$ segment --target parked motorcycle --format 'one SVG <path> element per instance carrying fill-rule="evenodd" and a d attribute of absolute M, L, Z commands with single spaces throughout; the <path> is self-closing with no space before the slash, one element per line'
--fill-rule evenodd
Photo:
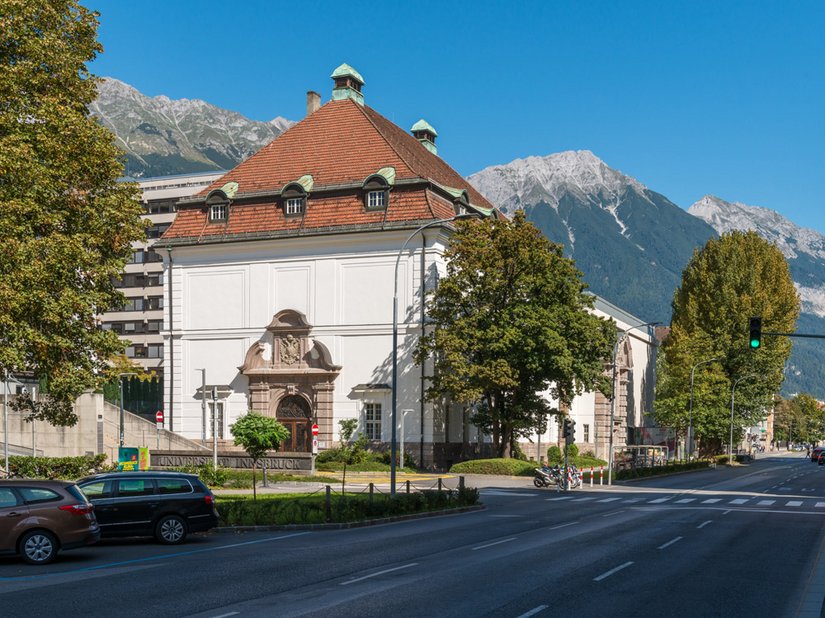
<path fill-rule="evenodd" d="M 576 489 L 582 486 L 582 478 L 581 474 L 579 470 L 575 465 L 571 465 L 568 471 L 569 489 Z"/>
<path fill-rule="evenodd" d="M 540 468 L 535 468 L 534 485 L 539 488 L 544 487 L 549 487 L 554 486 L 558 489 L 563 488 L 564 482 L 561 469 L 557 465 L 553 467 L 543 466 Z"/>

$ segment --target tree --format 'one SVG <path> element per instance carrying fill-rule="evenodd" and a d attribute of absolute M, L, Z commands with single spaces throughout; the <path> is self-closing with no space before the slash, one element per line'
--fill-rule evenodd
<path fill-rule="evenodd" d="M 234 444 L 242 447 L 253 460 L 253 499 L 256 499 L 256 469 L 257 463 L 269 450 L 277 450 L 281 443 L 290 437 L 290 432 L 285 426 L 272 417 L 267 417 L 250 410 L 247 414 L 239 418 L 235 423 L 230 426 L 230 431 L 234 439 Z"/>
<path fill-rule="evenodd" d="M 339 421 L 340 453 L 343 464 L 342 485 L 342 496 L 345 492 L 345 483 L 347 466 L 355 463 L 357 456 L 363 447 L 361 442 L 352 443 L 352 437 L 357 429 L 358 419 L 343 419 Z M 366 436 L 362 435 L 363 441 L 366 441 Z"/>
<path fill-rule="evenodd" d="M 778 402 L 775 409 L 774 426 L 774 440 L 779 441 L 790 441 L 814 444 L 825 439 L 825 408 L 811 395 L 803 393 L 796 395 L 790 399 L 783 399 Z"/>
<path fill-rule="evenodd" d="M 499 456 L 508 457 L 516 440 L 534 431 L 542 418 L 559 411 L 551 407 L 544 394 L 548 393 L 562 405 L 569 405 L 576 394 L 596 388 L 608 394 L 610 385 L 603 369 L 611 357 L 616 332 L 614 324 L 591 313 L 594 297 L 585 292 L 586 286 L 572 260 L 563 257 L 561 246 L 551 243 L 518 211 L 512 220 L 459 221 L 446 254 L 448 272 L 428 301 L 428 314 L 432 328 L 419 342 L 415 358 L 420 364 L 433 357 L 433 373 L 426 397 L 433 402 L 447 397 L 462 403 L 479 402 L 472 422 L 491 435 Z"/>
<path fill-rule="evenodd" d="M 144 237 L 136 185 L 118 182 L 124 168 L 112 134 L 90 116 L 87 107 L 96 97 L 96 81 L 85 66 L 102 50 L 96 39 L 97 15 L 72 0 L 0 0 L 0 371 L 30 371 L 48 387 L 41 406 L 30 408 L 30 416 L 61 425 L 74 425 L 73 400 L 86 389 L 98 387 L 108 359 L 124 349 L 115 332 L 100 330 L 95 316 L 122 302 L 123 296 L 113 286 L 132 251 L 131 243 Z"/>
<path fill-rule="evenodd" d="M 783 380 L 783 369 L 791 350 L 791 343 L 786 337 L 764 336 L 759 350 L 749 348 L 749 316 L 761 316 L 764 331 L 793 332 L 799 312 L 799 300 L 785 259 L 779 249 L 753 232 L 735 231 L 709 241 L 701 251 L 697 251 L 684 271 L 681 284 L 674 294 L 671 333 L 662 346 L 657 375 L 655 418 L 662 425 L 684 429 L 689 426 L 690 373 L 694 369 L 693 407 L 692 420 L 695 435 L 702 440 L 702 451 L 716 453 L 730 438 L 730 404 L 733 382 L 741 377 L 753 376 L 738 382 L 735 394 L 738 427 L 752 425 L 763 418 Z M 697 365 L 715 358 L 720 360 Z"/>

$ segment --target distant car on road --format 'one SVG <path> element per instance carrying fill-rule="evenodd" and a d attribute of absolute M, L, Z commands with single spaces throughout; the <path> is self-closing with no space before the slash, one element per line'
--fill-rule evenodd
<path fill-rule="evenodd" d="M 0 480 L 0 554 L 19 554 L 24 561 L 30 564 L 40 565 L 52 562 L 59 552 L 96 543 L 102 534 L 94 513 L 94 508 L 75 483 L 69 481 L 49 480 L 15 480 Z"/>
<path fill-rule="evenodd" d="M 94 506 L 103 537 L 154 536 L 161 544 L 181 544 L 191 532 L 207 531 L 217 525 L 218 517 L 213 494 L 196 475 L 177 472 L 149 471 L 98 474 L 80 479 L 76 482 Z"/>
<path fill-rule="evenodd" d="M 810 459 L 813 462 L 817 462 L 821 453 L 825 450 L 825 447 L 821 446 L 818 446 L 813 448 L 811 452 Z"/>

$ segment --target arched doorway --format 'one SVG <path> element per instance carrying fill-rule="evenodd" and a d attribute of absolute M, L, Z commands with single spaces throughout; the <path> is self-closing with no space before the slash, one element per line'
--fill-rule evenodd
<path fill-rule="evenodd" d="M 285 426 L 290 432 L 290 438 L 282 444 L 280 450 L 286 452 L 307 452 L 311 450 L 311 435 L 312 413 L 309 403 L 302 397 L 297 395 L 288 395 L 279 402 L 276 415 L 277 420 Z"/>

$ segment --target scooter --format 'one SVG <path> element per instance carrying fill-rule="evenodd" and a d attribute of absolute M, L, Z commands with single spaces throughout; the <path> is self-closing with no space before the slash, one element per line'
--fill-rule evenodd
<path fill-rule="evenodd" d="M 550 467 L 544 466 L 540 468 L 535 468 L 534 484 L 537 488 L 556 486 L 557 490 L 563 487 L 564 483 L 561 470 L 558 466 Z"/>

